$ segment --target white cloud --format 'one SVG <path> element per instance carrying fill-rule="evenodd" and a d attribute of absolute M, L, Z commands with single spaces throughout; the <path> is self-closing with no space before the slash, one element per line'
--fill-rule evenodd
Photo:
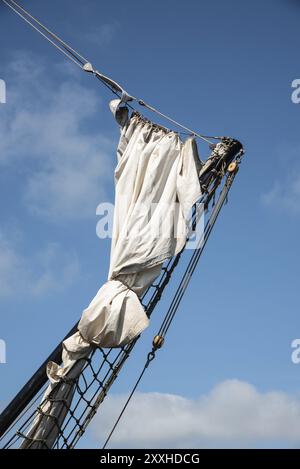
<path fill-rule="evenodd" d="M 57 243 L 48 243 L 40 250 L 33 255 L 25 255 L 21 253 L 19 243 L 15 240 L 9 239 L 0 232 L 0 297 L 9 297 L 16 296 L 20 297 L 29 296 L 42 296 L 49 293 L 62 291 L 78 279 L 79 275 L 79 263 L 76 254 L 68 252 Z"/>
<path fill-rule="evenodd" d="M 176 395 L 155 393 L 137 393 L 131 403 L 113 436 L 110 445 L 117 447 L 172 448 L 189 447 L 268 447 L 268 443 L 295 445 L 300 443 L 300 398 L 293 397 L 283 392 L 272 392 L 260 393 L 253 385 L 237 380 L 227 380 L 215 386 L 209 394 L 196 399 L 190 399 Z M 92 434 L 100 441 L 104 440 L 111 428 L 126 399 L 126 396 L 110 396 L 92 424 Z"/>
<path fill-rule="evenodd" d="M 0 150 L 0 163 L 17 167 L 22 176 L 23 201 L 30 212 L 53 221 L 71 220 L 94 216 L 96 207 L 100 201 L 106 200 L 105 186 L 108 175 L 112 173 L 115 149 L 115 142 L 111 142 L 101 134 L 99 122 L 99 131 L 93 133 L 90 129 L 90 125 L 101 113 L 102 105 L 98 95 L 87 86 L 82 86 L 67 66 L 60 66 L 60 76 L 64 76 L 65 80 L 56 85 L 51 70 L 35 57 L 18 55 L 8 68 L 11 79 L 8 84 L 7 104 L 1 108 L 0 131 L 1 135 Z"/>
<path fill-rule="evenodd" d="M 297 171 L 294 175 L 289 178 L 283 183 L 276 182 L 268 193 L 263 194 L 262 198 L 262 202 L 264 206 L 281 210 L 285 211 L 289 213 L 297 215 L 300 214 L 300 171 L 297 175 Z"/>
<path fill-rule="evenodd" d="M 289 153 L 284 152 L 284 162 L 281 157 L 279 160 L 281 162 L 279 170 L 281 177 L 275 180 L 271 188 L 261 196 L 261 203 L 266 207 L 275 210 L 288 213 L 294 215 L 300 215 L 300 168 L 299 161 L 300 149 L 296 144 L 295 147 L 290 149 Z M 282 167 L 283 163 L 285 167 Z"/>
<path fill-rule="evenodd" d="M 100 25 L 96 28 L 92 29 L 90 32 L 85 35 L 85 38 L 89 41 L 95 44 L 100 47 L 107 46 L 113 39 L 118 31 L 120 26 L 119 22 L 115 21 L 111 22 Z"/>

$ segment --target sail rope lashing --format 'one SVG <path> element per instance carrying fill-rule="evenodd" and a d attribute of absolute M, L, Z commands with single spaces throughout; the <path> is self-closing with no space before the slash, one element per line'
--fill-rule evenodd
<path fill-rule="evenodd" d="M 67 409 L 68 417 L 59 429 L 59 435 L 53 445 L 54 448 L 74 448 L 108 392 L 135 345 L 135 341 L 120 351 L 114 359 L 110 359 L 113 350 L 106 352 L 102 349 L 97 349 L 93 351 L 86 364 L 80 377 L 74 381 L 76 385 L 76 398 L 71 407 Z M 236 163 L 230 163 L 241 147 L 239 142 L 229 139 L 225 139 L 223 144 L 219 144 L 210 160 L 209 170 L 202 169 L 201 183 L 204 179 L 207 183 L 207 189 L 201 201 L 206 209 L 214 193 L 224 176 L 223 168 L 224 160 L 234 174 L 237 167 Z M 171 277 L 172 273 L 179 261 L 182 251 L 174 258 L 169 259 L 163 267 L 161 277 L 152 284 L 142 298 L 142 302 L 146 313 L 150 317 L 163 292 Z M 11 437 L 4 447 L 7 448 L 16 445 L 19 439 L 27 440 L 27 431 L 36 417 L 35 411 L 26 421 L 15 435 Z M 57 419 L 61 417 L 53 415 L 53 426 L 57 427 Z M 233 180 L 227 178 L 228 192 Z M 192 217 L 191 226 L 196 223 L 195 212 Z M 98 367 L 99 360 L 97 357 L 100 352 L 103 356 Z M 208 171 L 215 175 L 212 179 L 208 178 Z M 206 229 L 213 224 L 206 222 Z M 213 168 L 218 168 L 217 176 Z M 55 403 L 55 395 L 51 398 Z M 224 145 L 227 149 L 224 154 Z M 160 342 L 162 337 L 157 336 Z M 212 213 L 209 217 L 213 220 Z M 239 162 L 239 156 L 235 160 Z M 40 407 L 43 413 L 42 404 Z"/>
<path fill-rule="evenodd" d="M 88 360 L 82 374 L 76 382 L 76 392 L 78 397 L 69 410 L 69 416 L 59 430 L 59 436 L 53 446 L 55 448 L 73 448 L 83 433 L 99 407 L 135 345 L 136 341 L 121 349 L 113 361 L 109 358 L 113 351 L 112 349 L 106 352 L 102 349 L 96 349 Z M 142 298 L 146 313 L 150 317 L 164 290 L 170 281 L 172 273 L 178 264 L 182 251 L 177 256 L 168 260 L 162 269 L 162 273 L 159 279 L 155 281 Z M 29 417 L 16 434 L 5 444 L 5 448 L 13 447 L 20 438 L 30 442 L 30 438 L 27 437 L 27 432 L 36 416 L 36 411 Z M 97 369 L 92 364 L 92 359 L 95 354 L 99 355 L 99 351 L 102 356 L 101 364 Z M 53 420 L 53 427 L 57 427 L 57 422 L 60 416 L 47 416 Z M 44 403 L 40 403 L 38 414 L 43 412 Z M 55 396 L 51 396 L 52 401 L 55 402 Z M 98 362 L 100 358 L 95 358 L 94 361 Z M 75 422 L 73 427 L 70 426 L 72 422 Z M 83 411 L 79 410 L 84 406 Z M 34 445 L 34 439 L 31 444 Z"/>
<path fill-rule="evenodd" d="M 209 136 L 203 135 L 178 122 L 174 119 L 163 113 L 154 107 L 148 104 L 143 100 L 135 97 L 126 92 L 122 86 L 112 79 L 94 69 L 90 61 L 83 56 L 49 29 L 40 21 L 14 0 L 2 0 L 5 5 L 6 5 L 15 13 L 28 24 L 66 57 L 83 70 L 91 73 L 97 78 L 115 94 L 122 99 L 132 108 L 127 102 L 135 100 L 139 105 L 144 107 L 180 128 L 181 128 L 189 134 L 199 138 L 207 143 L 212 144 L 212 140 L 220 141 L 222 137 Z"/>
<path fill-rule="evenodd" d="M 70 409 L 70 415 L 64 423 L 60 430 L 59 435 L 54 445 L 54 448 L 73 448 L 78 440 L 80 438 L 102 402 L 125 362 L 129 356 L 136 342 L 136 340 L 120 350 L 112 349 L 105 351 L 101 348 L 95 349 L 87 361 L 86 365 L 80 377 L 76 382 L 76 392 L 78 396 Z M 141 299 L 147 316 L 150 317 L 155 307 L 159 301 L 164 290 L 170 281 L 172 273 L 178 264 L 181 254 L 180 252 L 175 258 L 168 259 L 163 267 L 160 277 L 149 288 L 144 294 Z M 31 426 L 36 414 L 35 410 L 22 424 L 18 431 L 11 437 L 9 436 L 6 443 L 4 444 L 4 448 L 13 447 L 21 437 L 23 440 L 27 431 Z M 7 433 L 11 433 L 16 424 L 13 424 L 5 434 L 0 439 L 2 442 Z M 43 410 L 43 402 L 39 407 Z M 75 424 L 71 427 L 72 420 Z M 117 352 L 115 357 L 111 356 Z M 81 412 L 81 408 L 84 406 L 85 407 Z"/>
<path fill-rule="evenodd" d="M 59 435 L 53 446 L 58 449 L 69 448 L 73 448 L 84 432 L 87 426 L 95 414 L 99 406 L 107 394 L 110 388 L 130 354 L 137 340 L 120 349 L 111 349 L 106 351 L 101 348 L 95 349 L 90 356 L 80 377 L 76 382 L 76 391 L 77 397 L 69 410 L 69 415 L 64 423 L 60 428 Z M 181 253 L 174 258 L 169 259 L 163 267 L 160 278 L 152 284 L 142 298 L 146 314 L 150 317 L 164 290 L 170 281 L 172 273 L 178 263 Z M 36 416 L 36 410 L 26 420 L 16 434 L 9 438 L 5 444 L 4 448 L 14 447 L 19 439 L 24 439 Z M 39 407 L 43 412 L 43 402 Z M 55 427 L 55 418 L 53 424 Z"/>

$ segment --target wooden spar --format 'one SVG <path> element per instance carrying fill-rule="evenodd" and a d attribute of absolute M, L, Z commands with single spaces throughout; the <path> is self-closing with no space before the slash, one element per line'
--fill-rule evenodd
<path fill-rule="evenodd" d="M 46 373 L 46 366 L 49 361 L 53 361 L 59 364 L 62 362 L 62 341 L 52 352 L 18 393 L 0 415 L 0 438 L 6 432 L 15 420 L 32 400 L 47 381 L 48 379 Z M 63 340 L 65 340 L 77 331 L 77 322 L 76 324 L 65 337 Z"/>

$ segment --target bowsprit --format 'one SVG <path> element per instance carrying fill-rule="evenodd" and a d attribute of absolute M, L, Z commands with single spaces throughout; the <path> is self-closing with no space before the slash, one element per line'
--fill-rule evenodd
<path fill-rule="evenodd" d="M 116 153 L 118 159 L 115 171 L 116 210 L 120 216 L 115 223 L 108 279 L 82 314 L 81 320 L 72 328 L 2 413 L 0 417 L 0 436 L 5 448 L 40 449 L 73 449 L 86 430 L 111 388 L 149 321 L 180 261 L 182 267 L 177 287 L 169 290 L 172 295 L 161 324 L 154 338 L 141 373 L 104 444 L 105 448 L 145 372 L 162 346 L 208 240 L 238 172 L 244 151 L 239 141 L 229 137 L 207 136 L 194 131 L 125 91 L 117 82 L 94 69 L 90 62 L 35 18 L 14 0 L 1 0 L 67 58 L 88 74 L 95 77 L 117 97 L 110 102 L 110 108 L 122 132 Z M 157 203 L 152 220 L 158 226 L 162 216 L 173 221 L 164 230 L 167 237 L 159 237 L 155 242 L 148 236 L 151 232 L 145 213 L 137 213 L 134 203 L 138 202 Z M 138 106 L 171 123 L 177 130 L 171 129 L 140 114 L 134 106 Z M 204 213 L 205 219 L 201 235 L 191 250 L 185 249 Z M 130 202 L 124 210 L 117 204 L 122 193 L 128 194 Z M 124 234 L 138 228 L 138 236 L 127 239 Z M 204 159 L 200 158 L 199 143 L 203 146 Z M 112 463 L 121 462 L 110 454 Z M 163 201 L 168 201 L 167 210 L 163 209 Z M 124 459 L 130 466 L 133 460 Z M 183 233 L 177 238 L 173 233 Z"/>

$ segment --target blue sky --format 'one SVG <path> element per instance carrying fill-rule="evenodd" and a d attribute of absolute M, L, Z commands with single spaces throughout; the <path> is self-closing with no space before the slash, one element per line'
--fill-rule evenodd
<path fill-rule="evenodd" d="M 134 400 L 121 426 L 114 444 L 121 446 L 157 446 L 155 430 L 128 436 L 128 430 L 148 421 L 149 407 L 155 418 L 160 405 L 165 411 L 164 430 L 159 441 L 166 445 L 277 447 L 300 447 L 300 433 L 295 423 L 300 414 L 299 367 L 291 362 L 291 341 L 300 336 L 299 303 L 300 151 L 299 130 L 300 104 L 293 104 L 291 82 L 300 77 L 298 54 L 300 2 L 293 0 L 272 0 L 245 2 L 226 0 L 174 2 L 119 1 L 111 2 L 56 0 L 40 2 L 32 0 L 22 2 L 30 11 L 92 61 L 95 67 L 122 83 L 127 90 L 196 130 L 208 135 L 228 135 L 241 139 L 247 153 L 233 188 L 168 336 L 166 345 L 142 383 L 136 404 L 139 418 L 134 419 Z M 0 336 L 7 344 L 7 363 L 0 365 L 1 407 L 5 406 L 76 320 L 107 277 L 110 242 L 96 237 L 96 207 L 100 202 L 113 201 L 113 171 L 119 132 L 108 109 L 109 93 L 100 83 L 65 61 L 58 52 L 1 4 L 0 9 L 0 78 L 6 80 L 7 104 L 0 104 Z M 103 418 L 108 428 L 115 405 L 130 388 L 140 368 L 170 296 L 170 291 L 158 310 L 122 377 L 113 389 L 114 398 L 108 402 Z M 100 446 L 105 426 L 99 418 L 81 443 L 83 447 Z M 172 408 L 182 409 L 182 434 L 173 434 Z M 208 148 L 200 143 L 201 158 L 208 157 Z M 250 415 L 262 416 L 246 425 Z"/>

